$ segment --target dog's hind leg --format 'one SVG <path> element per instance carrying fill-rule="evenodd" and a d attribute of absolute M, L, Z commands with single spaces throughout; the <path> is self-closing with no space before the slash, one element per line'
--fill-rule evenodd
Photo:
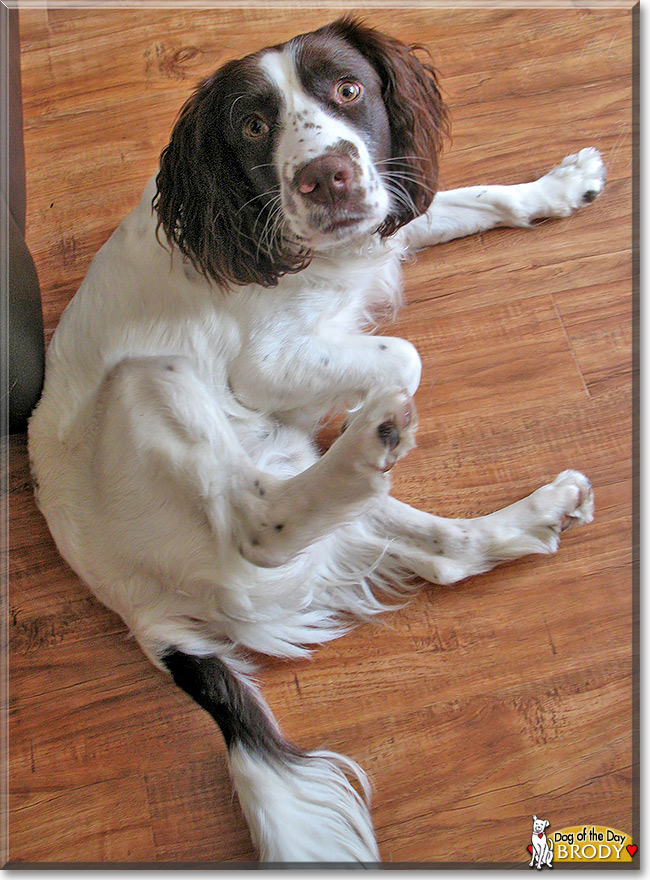
<path fill-rule="evenodd" d="M 131 541 L 139 548 L 135 556 L 140 559 L 145 540 L 153 557 L 186 558 L 191 548 L 213 542 L 224 554 L 229 549 L 260 567 L 278 566 L 290 561 L 308 546 L 364 512 L 374 499 L 389 492 L 388 469 L 414 445 L 415 411 L 409 396 L 398 390 L 382 392 L 368 399 L 327 453 L 300 473 L 285 479 L 260 470 L 245 451 L 223 409 L 186 358 L 175 357 L 142 357 L 123 360 L 106 376 L 97 405 L 96 439 L 93 463 L 94 489 L 100 500 L 102 520 L 113 533 L 112 542 L 127 548 Z"/>
<path fill-rule="evenodd" d="M 417 510 L 390 497 L 374 508 L 370 516 L 376 530 L 382 535 L 394 538 L 390 553 L 396 554 L 404 565 L 416 574 L 433 583 L 449 584 L 488 570 L 501 562 L 536 553 L 547 554 L 557 551 L 561 533 L 571 525 L 590 522 L 593 517 L 593 494 L 588 479 L 576 471 L 564 471 L 552 482 L 538 489 L 527 497 L 491 514 L 471 519 L 445 519 Z"/>
<path fill-rule="evenodd" d="M 375 500 L 387 496 L 389 485 L 387 474 L 394 464 L 412 448 L 416 419 L 415 409 L 408 394 L 399 390 L 389 390 L 372 396 L 350 420 L 346 429 L 322 458 L 305 471 L 287 480 L 250 473 L 241 479 L 235 505 L 235 520 L 240 551 L 245 558 L 261 566 L 277 566 L 289 561 L 299 552 L 320 538 L 332 533 L 341 525 L 362 516 Z"/>

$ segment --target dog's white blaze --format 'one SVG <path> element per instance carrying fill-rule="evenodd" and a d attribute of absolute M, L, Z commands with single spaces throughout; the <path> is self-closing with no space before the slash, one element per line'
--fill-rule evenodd
<path fill-rule="evenodd" d="M 271 51 L 262 56 L 259 63 L 270 82 L 281 92 L 290 110 L 295 111 L 297 105 L 303 102 L 308 103 L 313 101 L 303 90 L 293 58 L 293 53 L 287 47 L 281 51 Z"/>
<path fill-rule="evenodd" d="M 330 113 L 315 99 L 303 89 L 294 60 L 294 53 L 289 46 L 281 51 L 271 51 L 260 58 L 260 66 L 268 80 L 282 95 L 283 101 L 281 133 L 276 146 L 274 159 L 281 184 L 284 212 L 296 232 L 307 239 L 313 233 L 307 221 L 309 208 L 296 200 L 288 199 L 287 189 L 299 168 L 311 160 L 334 148 L 343 141 L 352 144 L 357 153 L 353 160 L 360 171 L 360 184 L 366 192 L 366 200 L 371 184 L 378 184 L 372 205 L 366 206 L 370 214 L 367 231 L 381 223 L 388 212 L 390 201 L 389 195 L 377 173 L 365 142 L 350 125 Z"/>
<path fill-rule="evenodd" d="M 269 80 L 282 96 L 283 101 L 282 120 L 282 132 L 276 148 L 276 161 L 279 174 L 285 175 L 287 180 L 292 179 L 297 169 L 311 158 L 315 157 L 334 145 L 343 138 L 350 140 L 356 136 L 331 116 L 324 112 L 316 100 L 306 93 L 302 87 L 294 61 L 292 52 L 287 48 L 280 52 L 270 52 L 261 59 L 260 64 Z"/>

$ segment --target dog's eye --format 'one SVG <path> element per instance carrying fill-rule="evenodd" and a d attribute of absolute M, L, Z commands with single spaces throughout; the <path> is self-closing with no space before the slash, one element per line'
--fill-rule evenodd
<path fill-rule="evenodd" d="M 338 84 L 335 91 L 335 99 L 340 103 L 350 103 L 358 100 L 362 93 L 362 87 L 358 82 L 350 80 L 345 80 Z"/>
<path fill-rule="evenodd" d="M 268 124 L 259 116 L 255 115 L 248 118 L 243 125 L 243 134 L 250 139 L 258 139 L 264 136 L 269 130 Z"/>

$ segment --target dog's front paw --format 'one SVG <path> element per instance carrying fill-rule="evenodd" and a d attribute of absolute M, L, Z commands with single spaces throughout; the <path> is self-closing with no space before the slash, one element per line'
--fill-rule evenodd
<path fill-rule="evenodd" d="M 347 442 L 353 444 L 351 463 L 357 468 L 367 469 L 383 474 L 387 473 L 399 459 L 406 455 L 415 445 L 415 432 L 417 425 L 417 412 L 412 399 L 407 391 L 394 389 L 376 394 L 368 398 L 359 412 L 351 419 L 346 428 Z"/>
<path fill-rule="evenodd" d="M 405 389 L 409 396 L 413 396 L 418 388 L 421 376 L 422 366 L 419 354 L 414 345 L 407 340 L 396 337 L 383 337 L 379 336 L 372 339 L 372 344 L 376 346 L 379 354 L 378 364 L 380 368 L 378 377 L 375 377 L 375 385 L 394 385 Z"/>
<path fill-rule="evenodd" d="M 537 182 L 544 208 L 536 217 L 566 217 L 578 209 L 595 200 L 605 186 L 606 172 L 600 153 L 594 147 L 589 147 L 567 157 Z"/>

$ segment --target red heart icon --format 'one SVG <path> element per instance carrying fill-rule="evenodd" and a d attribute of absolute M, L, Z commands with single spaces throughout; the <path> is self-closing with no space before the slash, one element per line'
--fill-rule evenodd
<path fill-rule="evenodd" d="M 538 837 L 541 838 L 543 837 L 543 833 L 538 833 Z"/>
<path fill-rule="evenodd" d="M 527 849 L 531 855 L 533 851 L 533 849 L 532 845 L 528 845 Z"/>
<path fill-rule="evenodd" d="M 637 845 L 629 845 L 625 847 L 630 855 L 630 856 L 634 856 L 638 848 Z"/>

